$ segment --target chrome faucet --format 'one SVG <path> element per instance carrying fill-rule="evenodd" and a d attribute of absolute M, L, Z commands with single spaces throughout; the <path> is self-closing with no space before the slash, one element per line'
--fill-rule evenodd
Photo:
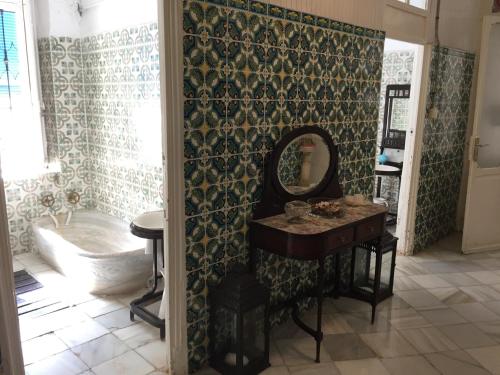
<path fill-rule="evenodd" d="M 69 225 L 70 222 L 72 217 L 72 214 L 76 206 L 80 201 L 81 198 L 79 193 L 75 191 L 72 191 L 67 194 L 66 199 L 67 197 L 67 202 L 71 204 L 72 206 L 68 213 L 65 225 Z"/>
<path fill-rule="evenodd" d="M 49 214 L 54 223 L 56 228 L 60 227 L 59 226 L 59 222 L 55 216 L 56 213 L 54 208 L 53 207 L 55 203 L 55 198 L 53 194 L 52 193 L 48 193 L 41 196 L 41 203 L 43 206 L 48 208 Z"/>

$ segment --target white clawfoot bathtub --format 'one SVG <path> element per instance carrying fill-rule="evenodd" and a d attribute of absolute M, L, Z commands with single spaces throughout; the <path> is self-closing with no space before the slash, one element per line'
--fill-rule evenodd
<path fill-rule="evenodd" d="M 42 258 L 52 266 L 72 280 L 80 287 L 91 293 L 100 294 L 114 294 L 130 292 L 145 286 L 148 278 L 152 276 L 152 255 L 145 255 L 145 249 L 146 241 L 132 235 L 127 224 L 114 217 L 91 210 L 78 210 L 73 213 L 70 225 L 64 225 L 67 216 L 62 214 L 55 216 L 60 224 L 58 229 L 50 217 L 43 217 L 33 221 L 34 240 Z"/>

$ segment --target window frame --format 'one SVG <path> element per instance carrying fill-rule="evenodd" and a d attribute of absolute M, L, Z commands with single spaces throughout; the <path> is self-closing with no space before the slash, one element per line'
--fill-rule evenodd
<path fill-rule="evenodd" d="M 18 40 L 23 42 L 18 44 L 18 50 L 20 63 L 23 67 L 23 73 L 27 74 L 26 81 L 26 86 L 22 88 L 28 90 L 27 95 L 32 113 L 33 122 L 30 127 L 33 132 L 33 136 L 36 140 L 37 150 L 35 150 L 34 167 L 24 173 L 12 176 L 8 174 L 3 178 L 32 178 L 49 171 L 53 166 L 49 165 L 45 129 L 43 117 L 43 112 L 44 108 L 42 99 L 41 86 L 36 29 L 34 13 L 35 4 L 33 0 L 0 0 L 0 8 L 14 12 L 22 18 L 16 23 L 22 28 L 21 35 L 17 36 Z"/>
<path fill-rule="evenodd" d="M 423 10 L 428 10 L 429 6 L 429 0 L 425 0 L 426 3 L 424 8 L 414 5 L 412 5 L 411 2 L 413 0 L 398 0 L 398 1 L 411 7 L 412 7 Z"/>
<path fill-rule="evenodd" d="M 392 7 L 401 9 L 402 10 L 406 12 L 414 14 L 420 16 L 426 17 L 430 15 L 430 11 L 432 6 L 432 0 L 427 0 L 426 9 L 420 8 L 409 4 L 409 0 L 403 0 L 405 1 L 397 0 L 386 0 L 386 4 Z"/>

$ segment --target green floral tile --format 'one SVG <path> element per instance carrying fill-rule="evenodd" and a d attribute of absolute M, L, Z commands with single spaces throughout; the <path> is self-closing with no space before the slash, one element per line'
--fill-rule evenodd
<path fill-rule="evenodd" d="M 471 87 L 471 80 L 474 64 L 474 55 L 452 50 L 447 48 L 434 48 L 431 69 L 431 78 L 435 75 L 437 69 L 436 79 L 432 79 L 429 91 L 428 106 L 432 101 L 432 94 L 436 100 L 439 110 L 438 120 L 427 119 L 424 134 L 423 152 L 421 161 L 420 180 L 417 201 L 417 213 L 415 235 L 415 250 L 421 250 L 454 230 L 456 221 L 457 204 L 461 186 L 463 156 L 465 149 L 465 137 L 468 118 L 468 110 Z M 436 65 L 438 54 L 440 59 L 440 65 Z"/>
<path fill-rule="evenodd" d="M 283 136 L 298 126 L 319 125 L 327 130 L 339 145 L 341 155 L 340 176 L 346 192 L 370 194 L 373 188 L 373 174 L 378 112 L 378 99 L 384 34 L 254 1 L 230 1 L 201 1 L 190 10 L 189 2 L 185 3 L 185 28 L 187 32 L 185 50 L 185 105 L 186 209 L 187 263 L 192 279 L 188 313 L 192 330 L 189 337 L 191 370 L 198 368 L 206 361 L 206 341 L 201 343 L 196 319 L 203 323 L 206 319 L 200 307 L 207 285 L 217 285 L 232 266 L 248 260 L 248 226 L 254 206 L 262 197 L 264 160 Z M 259 278 L 272 288 L 273 301 L 283 301 L 297 291 L 312 286 L 317 278 L 314 264 L 292 262 L 263 252 L 260 257 Z M 273 322 L 280 322 L 287 318 L 287 311 L 273 316 Z M 203 11 L 203 23 L 194 25 L 200 17 L 200 6 Z M 202 284 L 195 283 L 196 276 L 205 278 Z M 306 301 L 304 308 L 312 306 L 312 301 Z M 193 77 L 188 76 L 190 70 L 195 71 Z"/>

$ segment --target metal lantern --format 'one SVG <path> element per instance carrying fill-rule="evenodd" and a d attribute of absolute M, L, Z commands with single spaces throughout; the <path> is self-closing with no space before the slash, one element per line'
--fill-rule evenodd
<path fill-rule="evenodd" d="M 351 293 L 360 299 L 364 300 L 372 305 L 372 323 L 374 322 L 375 316 L 375 312 L 377 304 L 393 295 L 393 289 L 395 265 L 397 246 L 397 238 L 386 232 L 380 241 L 375 241 L 364 243 L 353 249 L 352 262 Z"/>
<path fill-rule="evenodd" d="M 270 366 L 269 359 L 269 305 L 270 295 L 268 289 L 261 285 L 253 275 L 243 271 L 244 267 L 238 267 L 237 271 L 231 272 L 220 285 L 209 290 L 210 307 L 210 324 L 209 328 L 210 350 L 210 365 L 216 370 L 223 374 L 258 374 Z"/>

